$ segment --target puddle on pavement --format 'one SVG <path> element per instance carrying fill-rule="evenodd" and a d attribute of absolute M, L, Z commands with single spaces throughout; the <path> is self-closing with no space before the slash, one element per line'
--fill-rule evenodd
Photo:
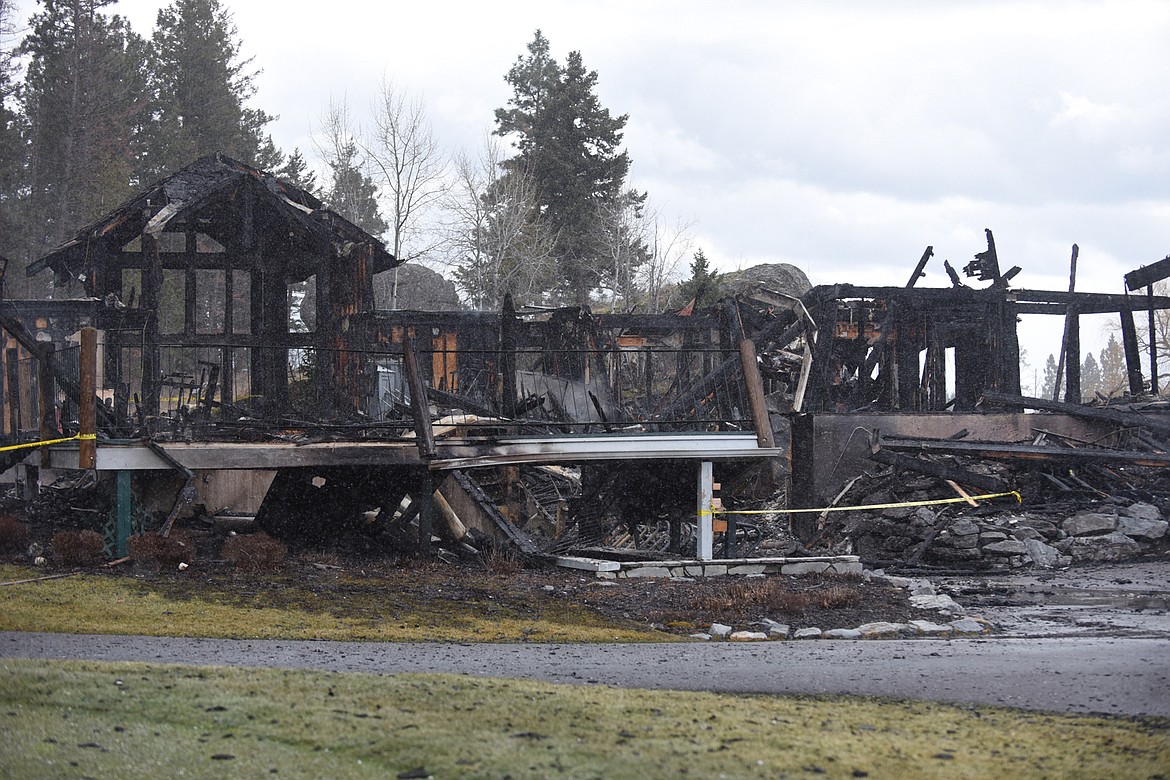
<path fill-rule="evenodd" d="M 1072 606 L 1115 608 L 1136 611 L 1165 611 L 1170 609 L 1170 593 L 1147 593 L 1119 590 L 1062 588 L 1038 591 L 1008 591 L 1005 600 L 1015 605 Z"/>

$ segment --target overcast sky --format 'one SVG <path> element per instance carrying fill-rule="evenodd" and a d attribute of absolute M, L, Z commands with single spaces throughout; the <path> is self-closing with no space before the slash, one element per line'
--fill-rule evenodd
<path fill-rule="evenodd" d="M 1170 254 L 1170 2 L 935 2 L 757 1 L 724 3 L 654 0 L 372 3 L 367 0 L 222 1 L 233 13 L 244 51 L 262 70 L 254 105 L 280 117 L 270 128 L 279 147 L 311 153 L 310 132 L 332 96 L 345 96 L 360 117 L 383 75 L 423 99 L 440 141 L 449 149 L 475 151 L 510 92 L 502 77 L 541 28 L 558 60 L 574 49 L 599 76 L 598 94 L 611 113 L 629 115 L 624 141 L 633 162 L 631 180 L 669 220 L 693 220 L 696 243 L 724 271 L 777 260 L 800 266 L 814 282 L 903 284 L 928 243 L 936 253 L 921 284 L 947 285 L 942 259 L 960 267 L 985 248 L 983 228 L 993 229 L 1002 267 L 1022 266 L 1016 287 L 1066 289 L 1071 244 L 1080 244 L 1078 289 L 1121 292 L 1123 273 Z M 150 34 L 161 0 L 122 0 L 114 6 L 144 37 Z M 1056 346 L 1031 346 L 1032 355 L 1060 349 Z"/>

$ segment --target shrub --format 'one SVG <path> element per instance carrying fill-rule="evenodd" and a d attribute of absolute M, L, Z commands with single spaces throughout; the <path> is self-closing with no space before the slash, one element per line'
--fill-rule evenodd
<path fill-rule="evenodd" d="M 8 514 L 0 514 L 0 552 L 24 552 L 28 543 L 28 528 L 27 524 Z"/>
<path fill-rule="evenodd" d="M 61 531 L 54 534 L 51 541 L 51 545 L 53 553 L 60 563 L 72 566 L 90 566 L 95 565 L 105 558 L 104 549 L 105 545 L 101 535 L 91 530 L 80 531 Z"/>
<path fill-rule="evenodd" d="M 155 564 L 161 567 L 173 568 L 182 563 L 190 564 L 195 558 L 195 546 L 193 540 L 186 534 L 179 530 L 165 537 L 152 532 L 134 536 L 129 539 L 129 549 L 130 557 L 137 562 Z"/>
<path fill-rule="evenodd" d="M 235 565 L 236 569 L 242 571 L 257 571 L 274 569 L 284 560 L 288 552 L 287 548 L 283 543 L 264 532 L 258 532 L 252 534 L 231 536 L 224 542 L 221 553 L 224 558 Z"/>
<path fill-rule="evenodd" d="M 496 545 L 492 545 L 483 556 L 483 562 L 488 573 L 495 575 L 515 575 L 523 569 L 523 560 L 514 550 Z"/>

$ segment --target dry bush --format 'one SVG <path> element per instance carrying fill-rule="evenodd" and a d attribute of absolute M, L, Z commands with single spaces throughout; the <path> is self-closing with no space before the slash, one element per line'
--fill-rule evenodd
<path fill-rule="evenodd" d="M 283 543 L 264 532 L 258 532 L 252 534 L 231 536 L 224 542 L 221 552 L 222 557 L 234 564 L 238 571 L 257 571 L 274 569 L 284 560 L 288 553 L 288 549 Z"/>
<path fill-rule="evenodd" d="M 492 545 L 483 556 L 483 561 L 488 574 L 508 576 L 516 574 L 522 570 L 523 562 L 520 557 L 514 550 L 496 545 Z"/>
<path fill-rule="evenodd" d="M 783 612 L 796 614 L 802 612 L 809 603 L 808 597 L 802 593 L 790 590 L 786 578 L 764 578 L 736 581 L 714 591 L 701 594 L 692 599 L 690 606 L 695 609 L 703 611 L 718 612 L 736 609 L 752 609 L 765 613 Z"/>
<path fill-rule="evenodd" d="M 195 558 L 195 546 L 193 540 L 183 532 L 179 531 L 164 537 L 152 532 L 134 536 L 129 539 L 129 555 L 135 562 L 154 564 L 162 567 L 175 568 L 181 563 L 190 564 Z"/>
<path fill-rule="evenodd" d="M 52 552 L 60 563 L 71 566 L 92 566 L 100 562 L 105 556 L 104 549 L 105 545 L 102 536 L 93 530 L 84 530 L 80 531 L 60 531 L 54 534 L 51 541 Z"/>
<path fill-rule="evenodd" d="M 818 603 L 824 608 L 833 609 L 856 606 L 861 603 L 861 593 L 857 588 L 836 586 L 827 589 L 816 594 Z"/>
<path fill-rule="evenodd" d="M 8 514 L 0 514 L 0 552 L 22 552 L 27 548 L 29 534 L 27 524 Z"/>

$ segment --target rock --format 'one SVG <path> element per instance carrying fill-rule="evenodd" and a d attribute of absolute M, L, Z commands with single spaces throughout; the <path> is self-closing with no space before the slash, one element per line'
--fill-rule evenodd
<path fill-rule="evenodd" d="M 1028 555 L 1028 549 L 1025 543 L 1017 540 L 1005 540 L 1001 541 L 996 541 L 985 545 L 981 548 L 984 555 L 1011 556 Z"/>
<path fill-rule="evenodd" d="M 929 580 L 922 578 L 916 578 L 912 580 L 908 586 L 909 593 L 913 596 L 920 596 L 925 595 L 932 596 L 936 594 L 935 588 Z"/>
<path fill-rule="evenodd" d="M 819 638 L 823 635 L 821 629 L 817 628 L 803 628 L 797 630 L 793 635 L 793 639 L 814 639 Z"/>
<path fill-rule="evenodd" d="M 1065 520 L 1061 525 L 1062 530 L 1071 536 L 1083 536 L 1107 533 L 1113 531 L 1117 524 L 1117 516 L 1110 514 L 1087 512 L 1081 512 Z"/>
<path fill-rule="evenodd" d="M 863 638 L 869 639 L 895 637 L 900 636 L 910 628 L 907 624 L 880 621 L 861 625 L 857 627 Z"/>
<path fill-rule="evenodd" d="M 945 635 L 953 632 L 954 629 L 948 625 L 942 625 L 924 620 L 911 620 L 908 625 L 921 634 L 929 636 Z"/>
<path fill-rule="evenodd" d="M 643 577 L 662 578 L 671 576 L 670 570 L 666 567 L 652 566 L 645 566 L 627 570 L 624 575 L 628 578 L 639 578 Z"/>
<path fill-rule="evenodd" d="M 700 632 L 688 635 L 688 638 L 699 640 L 708 641 L 712 639 L 711 635 L 707 633 Z"/>
<path fill-rule="evenodd" d="M 727 574 L 727 564 L 709 564 L 704 566 L 704 576 L 710 577 L 713 576 L 722 576 Z"/>
<path fill-rule="evenodd" d="M 768 635 L 773 638 L 777 638 L 786 639 L 790 633 L 790 629 L 789 625 L 765 618 L 758 623 Z"/>
<path fill-rule="evenodd" d="M 979 543 L 982 545 L 1005 540 L 1008 538 L 1007 534 L 1002 531 L 986 531 L 979 534 Z"/>
<path fill-rule="evenodd" d="M 912 527 L 919 528 L 926 528 L 932 526 L 937 517 L 936 513 L 925 507 L 920 507 L 915 511 L 911 521 Z"/>
<path fill-rule="evenodd" d="M 1140 554 L 1143 548 L 1140 544 L 1121 532 L 1113 532 L 1102 536 L 1075 537 L 1069 553 L 1074 561 L 1121 561 Z"/>
<path fill-rule="evenodd" d="M 1025 527 L 1034 529 L 1043 535 L 1047 538 L 1052 538 L 1059 534 L 1059 530 L 1055 524 L 1047 520 L 1027 517 L 1018 518 L 1017 530 Z"/>
<path fill-rule="evenodd" d="M 763 575 L 765 570 L 764 565 L 754 564 L 745 564 L 730 566 L 727 572 L 730 575 Z"/>
<path fill-rule="evenodd" d="M 824 572 L 831 564 L 827 562 L 797 562 L 783 565 L 781 569 L 782 574 L 791 576 L 794 575 L 817 574 Z"/>
<path fill-rule="evenodd" d="M 1037 566 L 1044 568 L 1061 568 L 1067 566 L 1071 563 L 1071 558 L 1055 548 L 1035 539 L 1025 539 L 1024 543 L 1029 557 Z"/>
<path fill-rule="evenodd" d="M 955 632 L 966 634 L 981 634 L 988 630 L 988 626 L 978 621 L 968 618 L 952 621 L 948 624 Z"/>
<path fill-rule="evenodd" d="M 857 640 L 863 637 L 862 632 L 856 629 L 833 629 L 823 633 L 823 638 L 834 639 L 842 639 Z"/>
<path fill-rule="evenodd" d="M 1013 530 L 1012 537 L 1020 541 L 1025 541 L 1030 539 L 1035 540 L 1043 540 L 1045 536 L 1032 527 L 1023 526 Z"/>
<path fill-rule="evenodd" d="M 919 609 L 930 609 L 942 611 L 954 614 L 965 614 L 965 610 L 949 596 L 944 594 L 938 595 L 910 596 L 910 605 Z"/>
<path fill-rule="evenodd" d="M 1158 519 L 1152 520 L 1145 517 L 1128 516 L 1124 515 L 1119 517 L 1117 531 L 1129 537 L 1147 540 L 1153 540 L 1160 539 L 1165 536 L 1170 525 L 1167 521 Z"/>
<path fill-rule="evenodd" d="M 948 529 L 952 535 L 961 536 L 978 535 L 980 530 L 977 524 L 968 519 L 964 518 L 959 520 L 953 524 Z"/>
<path fill-rule="evenodd" d="M 765 641 L 769 638 L 768 634 L 762 632 L 744 631 L 735 631 L 726 638 L 730 641 Z"/>
<path fill-rule="evenodd" d="M 1127 518 L 1140 519 L 1150 521 L 1159 521 L 1163 519 L 1158 508 L 1148 503 L 1138 502 L 1120 510 L 1120 516 Z"/>
<path fill-rule="evenodd" d="M 709 633 L 714 637 L 722 639 L 726 638 L 732 633 L 733 629 L 732 627 L 724 624 L 714 623 L 709 627 Z"/>
<path fill-rule="evenodd" d="M 982 537 L 978 534 L 970 534 L 961 536 L 953 536 L 950 540 L 950 546 L 955 549 L 973 549 L 978 547 Z"/>

